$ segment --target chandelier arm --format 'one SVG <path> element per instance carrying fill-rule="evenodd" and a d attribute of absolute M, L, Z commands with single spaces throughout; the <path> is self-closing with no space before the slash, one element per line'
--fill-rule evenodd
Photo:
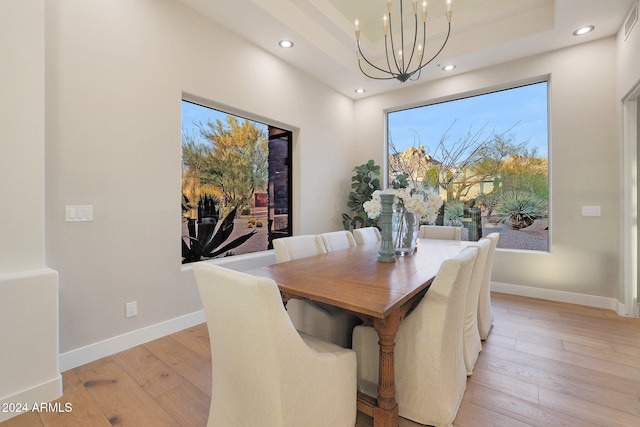
<path fill-rule="evenodd" d="M 426 20 L 424 20 L 423 23 L 423 42 L 422 47 L 423 45 L 422 53 L 420 57 L 420 60 L 417 68 L 412 75 L 415 74 L 415 71 L 419 71 L 421 74 L 421 69 L 423 66 L 422 61 L 423 63 L 426 46 Z M 416 80 L 419 78 L 417 76 Z"/>
<path fill-rule="evenodd" d="M 364 61 L 368 64 L 373 68 L 385 73 L 389 74 L 393 76 L 394 74 L 389 69 L 389 71 L 379 67 L 370 62 L 363 53 L 360 47 L 360 45 L 358 42 L 358 51 L 360 55 L 364 60 Z M 374 78 L 369 76 L 363 71 L 359 61 L 358 59 L 358 63 L 359 65 L 361 70 L 367 77 Z M 392 79 L 396 77 L 393 77 L 389 79 Z"/>
<path fill-rule="evenodd" d="M 400 34 L 401 40 L 400 61 L 402 68 L 400 72 L 402 74 L 406 73 L 407 68 L 408 69 L 407 65 L 408 65 L 403 59 L 402 54 L 403 56 L 405 52 L 404 45 L 404 21 L 403 16 L 404 18 L 403 11 L 403 0 L 400 0 L 400 21 L 401 29 Z"/>
<path fill-rule="evenodd" d="M 398 70 L 398 74 L 403 73 L 399 66 L 397 60 L 395 53 L 395 48 L 393 40 L 393 33 L 391 19 L 391 14 L 389 11 L 388 15 L 389 27 L 389 37 L 391 48 L 392 55 L 396 69 Z M 389 56 L 387 42 L 387 38 L 385 35 L 385 47 L 386 51 L 387 61 L 389 63 Z M 389 73 L 392 74 L 394 73 L 391 70 L 391 66 L 389 65 Z"/>
<path fill-rule="evenodd" d="M 447 35 L 442 46 L 440 48 L 435 55 L 434 55 L 424 64 L 421 67 L 414 71 L 414 73 L 420 70 L 433 61 L 442 51 L 447 43 L 448 40 L 450 35 L 451 29 L 451 24 L 449 21 Z"/>
<path fill-rule="evenodd" d="M 417 41 L 417 33 L 418 29 L 417 18 L 417 14 L 418 13 L 414 14 L 415 19 L 414 34 L 414 40 L 412 49 L 411 54 L 409 58 L 409 60 L 406 65 L 406 69 L 407 71 L 410 67 L 415 51 L 415 49 Z M 421 61 L 419 65 L 420 67 L 421 63 Z"/>
<path fill-rule="evenodd" d="M 361 71 L 366 77 L 377 80 L 392 80 L 396 78 L 392 76 L 390 77 L 375 77 L 368 74 L 363 69 L 360 61 L 358 61 L 358 64 Z M 380 70 L 385 73 L 389 74 L 388 72 L 379 68 L 374 66 L 376 68 Z"/>
<path fill-rule="evenodd" d="M 419 68 L 410 75 L 413 76 L 414 76 L 416 72 L 418 73 L 417 77 L 413 78 L 410 78 L 411 81 L 415 81 L 419 80 L 419 79 L 421 75 L 421 68 Z"/>
<path fill-rule="evenodd" d="M 387 63 L 388 71 L 384 71 L 386 72 L 393 75 L 391 64 L 389 57 L 389 52 L 387 39 L 387 35 L 385 35 L 385 54 Z M 393 54 L 393 49 L 392 52 Z"/>

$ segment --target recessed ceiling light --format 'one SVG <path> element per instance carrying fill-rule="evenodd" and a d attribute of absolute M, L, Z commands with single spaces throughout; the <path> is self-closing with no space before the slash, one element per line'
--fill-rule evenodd
<path fill-rule="evenodd" d="M 585 26 L 578 29 L 573 32 L 573 35 L 576 36 L 580 36 L 588 33 L 594 30 L 596 28 L 592 25 L 588 25 L 590 26 Z"/>
<path fill-rule="evenodd" d="M 283 48 L 290 48 L 294 45 L 292 41 L 288 40 L 282 40 L 279 42 L 279 46 Z"/>
<path fill-rule="evenodd" d="M 451 71 L 455 69 L 457 67 L 454 65 L 447 65 L 442 68 L 445 71 Z"/>
<path fill-rule="evenodd" d="M 360 88 L 359 88 L 355 90 L 356 93 L 361 94 L 365 93 L 366 91 L 366 89 Z"/>

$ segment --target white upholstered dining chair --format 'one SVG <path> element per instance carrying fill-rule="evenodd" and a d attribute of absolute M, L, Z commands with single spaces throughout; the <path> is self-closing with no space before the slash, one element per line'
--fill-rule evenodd
<path fill-rule="evenodd" d="M 396 396 L 400 416 L 422 424 L 438 426 L 451 426 L 461 403 L 466 386 L 467 377 L 463 354 L 463 328 L 467 291 L 478 248 L 465 248 L 458 256 L 443 263 L 425 296 L 419 304 L 401 323 L 395 341 L 395 374 Z M 372 327 L 357 326 L 353 334 L 353 346 L 358 358 L 358 390 L 376 397 L 379 363 L 378 335 Z"/>
<path fill-rule="evenodd" d="M 315 255 L 322 254 L 327 252 L 320 236 L 316 235 L 300 235 L 296 236 L 291 236 L 272 240 L 276 258 L 276 263 L 302 258 Z"/>
<path fill-rule="evenodd" d="M 295 328 L 305 333 L 344 347 L 351 347 L 352 330 L 358 319 L 343 310 L 324 303 L 299 299 L 290 299 L 287 303 L 287 311 Z M 273 244 L 277 263 L 328 253 L 320 235 L 300 235 L 281 238 L 273 240 Z"/>
<path fill-rule="evenodd" d="M 212 388 L 208 427 L 249 426 L 294 427 L 303 426 L 354 426 L 356 417 L 356 357 L 354 352 L 297 332 L 286 314 L 277 285 L 273 280 L 198 262 L 193 268 L 205 313 L 210 340 L 212 367 Z"/>
<path fill-rule="evenodd" d="M 462 232 L 462 227 L 446 226 L 425 225 L 421 225 L 419 229 L 419 237 L 422 238 L 436 239 L 449 240 L 461 240 Z"/>
<path fill-rule="evenodd" d="M 490 284 L 492 272 L 494 257 L 497 245 L 499 241 L 500 235 L 499 233 L 491 233 L 486 236 L 486 238 L 491 240 L 491 245 L 487 256 L 486 267 L 484 273 L 480 290 L 478 308 L 478 327 L 481 340 L 486 340 L 489 334 L 493 324 L 494 318 L 491 305 L 491 288 Z"/>
<path fill-rule="evenodd" d="M 319 234 L 324 244 L 325 248 L 327 252 L 332 252 L 332 251 L 345 249 L 356 246 L 353 234 L 347 230 L 342 230 L 340 231 L 330 232 Z"/>
<path fill-rule="evenodd" d="M 482 347 L 478 324 L 478 312 L 479 296 L 486 267 L 487 257 L 492 243 L 490 239 L 483 238 L 476 242 L 463 242 L 468 247 L 476 247 L 478 251 L 470 279 L 465 308 L 464 331 L 464 340 L 463 345 L 465 365 L 468 377 L 472 373 Z"/>
<path fill-rule="evenodd" d="M 381 235 L 378 227 L 369 227 L 357 228 L 353 230 L 353 236 L 355 241 L 357 245 L 361 245 L 365 244 L 379 242 L 381 239 Z"/>

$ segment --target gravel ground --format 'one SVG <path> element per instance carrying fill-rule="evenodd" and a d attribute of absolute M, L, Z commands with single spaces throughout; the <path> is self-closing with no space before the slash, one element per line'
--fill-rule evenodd
<path fill-rule="evenodd" d="M 483 237 L 492 232 L 500 232 L 500 239 L 497 248 L 519 249 L 543 251 L 548 251 L 548 220 L 537 220 L 530 226 L 520 230 L 510 230 L 506 225 L 483 224 Z"/>

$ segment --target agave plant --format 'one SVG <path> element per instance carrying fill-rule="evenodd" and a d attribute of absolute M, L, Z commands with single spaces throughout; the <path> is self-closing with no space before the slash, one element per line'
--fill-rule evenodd
<path fill-rule="evenodd" d="M 497 211 L 496 215 L 499 217 L 501 222 L 509 223 L 511 229 L 519 230 L 527 227 L 533 224 L 536 219 L 546 216 L 547 210 L 547 204 L 545 200 L 530 192 L 508 192 L 501 195 L 497 205 Z"/>
<path fill-rule="evenodd" d="M 232 255 L 231 250 L 241 245 L 254 235 L 258 231 L 254 230 L 237 238 L 226 244 L 224 244 L 233 232 L 235 215 L 238 207 L 234 207 L 230 213 L 223 220 L 216 231 L 219 218 L 219 210 L 216 205 L 219 199 L 206 195 L 200 198 L 198 205 L 198 219 L 188 219 L 188 235 L 182 237 L 182 250 L 183 264 L 201 260 L 203 258 L 213 258 L 224 256 Z"/>
<path fill-rule="evenodd" d="M 452 199 L 454 200 L 447 201 L 444 208 L 444 225 L 449 226 L 454 226 L 458 227 L 463 225 L 462 219 L 464 215 L 464 205 L 461 201 L 457 199 Z"/>

